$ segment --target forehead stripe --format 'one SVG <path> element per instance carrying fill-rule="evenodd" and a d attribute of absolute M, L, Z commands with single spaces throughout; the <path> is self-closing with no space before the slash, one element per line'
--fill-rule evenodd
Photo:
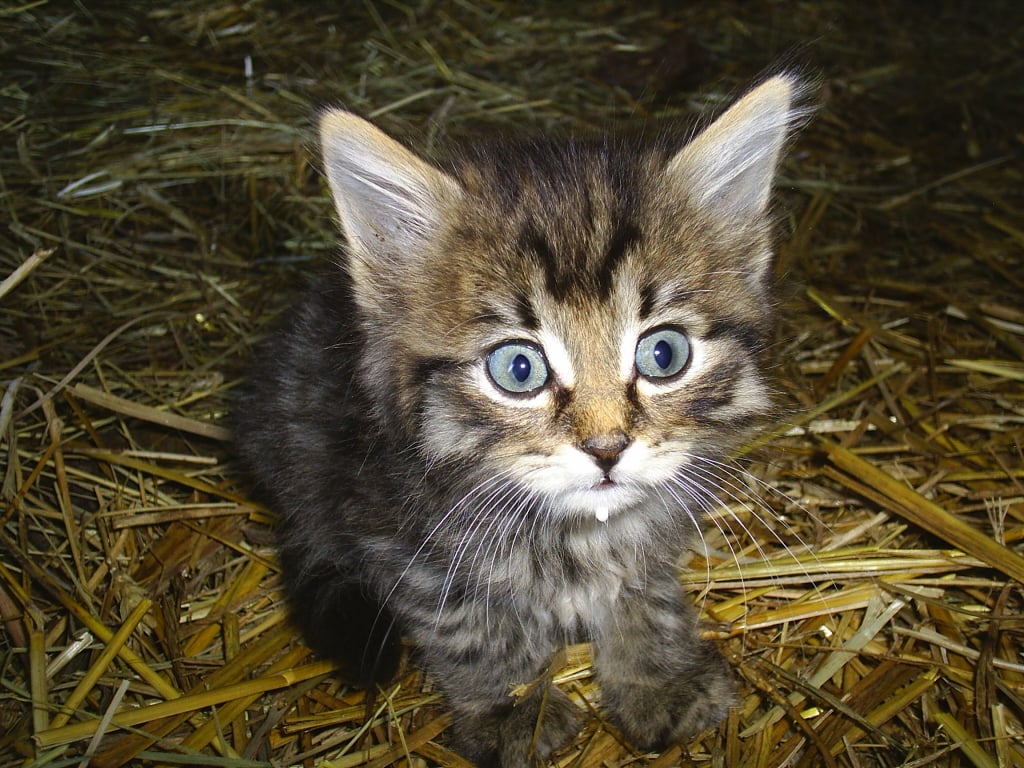
<path fill-rule="evenodd" d="M 568 281 L 560 278 L 558 261 L 549 241 L 533 222 L 527 222 L 520 232 L 517 243 L 518 250 L 525 255 L 534 259 L 544 273 L 546 289 L 556 301 L 562 301 L 568 293 L 569 288 Z"/>
<path fill-rule="evenodd" d="M 628 221 L 619 221 L 611 236 L 602 262 L 596 272 L 598 297 L 604 301 L 610 296 L 615 273 L 620 263 L 628 252 L 643 239 L 639 227 Z"/>
<path fill-rule="evenodd" d="M 765 341 L 763 328 L 756 323 L 739 319 L 727 318 L 720 318 L 713 321 L 705 337 L 708 340 L 724 339 L 728 338 L 737 341 L 749 354 L 756 354 L 764 345 Z"/>
<path fill-rule="evenodd" d="M 517 318 L 524 328 L 531 331 L 537 331 L 540 327 L 540 321 L 534 307 L 533 303 L 529 297 L 523 293 L 517 293 L 514 298 L 516 308 Z"/>
<path fill-rule="evenodd" d="M 645 284 L 641 290 L 641 302 L 639 310 L 639 316 L 640 320 L 645 320 L 651 316 L 656 306 L 656 294 L 654 286 L 650 284 Z"/>

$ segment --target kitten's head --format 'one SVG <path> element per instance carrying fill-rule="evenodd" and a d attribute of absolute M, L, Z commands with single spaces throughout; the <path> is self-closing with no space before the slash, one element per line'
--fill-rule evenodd
<path fill-rule="evenodd" d="M 780 151 L 800 111 L 793 106 L 796 81 L 784 76 L 765 81 L 682 148 L 667 137 L 644 143 L 613 137 L 561 142 L 538 141 L 466 149 L 443 170 L 427 163 L 365 121 L 347 112 L 329 111 L 320 123 L 326 172 L 348 246 L 346 260 L 366 342 L 361 376 L 377 399 L 377 418 L 412 442 L 438 473 L 452 463 L 474 468 L 472 483 L 493 476 L 494 503 L 523 496 L 495 489 L 512 486 L 533 496 L 554 517 L 613 516 L 688 476 L 691 482 L 728 451 L 768 407 L 769 397 L 757 357 L 769 334 L 771 247 L 767 207 Z"/>

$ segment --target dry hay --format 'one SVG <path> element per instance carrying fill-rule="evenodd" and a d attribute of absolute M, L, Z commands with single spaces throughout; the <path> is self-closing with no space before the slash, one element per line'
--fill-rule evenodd
<path fill-rule="evenodd" d="M 148 765 L 466 765 L 444 748 L 448 718 L 436 692 L 413 670 L 384 695 L 368 720 L 362 698 L 301 647 L 284 620 L 266 513 L 249 502 L 231 469 L 222 421 L 251 341 L 287 300 L 287 289 L 335 249 L 330 213 L 311 155 L 309 125 L 316 104 L 345 103 L 428 150 L 438 139 L 487 129 L 568 128 L 671 117 L 718 104 L 792 44 L 809 41 L 808 59 L 823 71 L 822 108 L 785 167 L 780 273 L 786 277 L 777 379 L 794 405 L 770 435 L 747 448 L 764 507 L 733 501 L 716 514 L 705 551 L 693 555 L 682 575 L 735 669 L 742 701 L 725 724 L 661 755 L 636 755 L 602 718 L 587 647 L 568 649 L 552 668 L 554 677 L 593 716 L 557 766 L 896 766 L 1024 766 L 1024 659 L 1021 652 L 1024 515 L 1024 182 L 1020 160 L 1024 111 L 1024 18 L 1011 0 L 971 13 L 966 4 L 715 4 L 712 8 L 596 3 L 578 16 L 552 5 L 485 2 L 354 4 L 353 9 L 263 2 L 99 5 L 24 0 L 0 8 L 0 211 L 0 379 L 0 521 L 0 765 Z"/>

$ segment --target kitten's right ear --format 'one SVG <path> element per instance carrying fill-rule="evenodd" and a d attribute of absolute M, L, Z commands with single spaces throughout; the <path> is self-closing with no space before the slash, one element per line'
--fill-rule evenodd
<path fill-rule="evenodd" d="M 667 167 L 669 178 L 698 206 L 724 221 L 740 224 L 760 216 L 767 206 L 782 147 L 792 129 L 807 116 L 807 110 L 798 103 L 802 87 L 794 75 L 780 75 L 770 79 L 745 95 L 673 157 Z"/>
<path fill-rule="evenodd" d="M 339 218 L 341 228 L 348 241 L 354 279 L 372 276 L 359 273 L 367 270 L 379 277 L 402 267 L 407 260 L 422 252 L 423 247 L 443 221 L 445 210 L 460 197 L 460 187 L 453 179 L 429 164 L 362 118 L 344 110 L 328 110 L 321 115 L 320 132 L 325 171 Z"/>

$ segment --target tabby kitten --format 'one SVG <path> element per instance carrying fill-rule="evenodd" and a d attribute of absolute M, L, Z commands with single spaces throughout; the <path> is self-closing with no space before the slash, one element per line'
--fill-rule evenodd
<path fill-rule="evenodd" d="M 780 151 L 801 110 L 793 106 L 797 80 L 780 75 L 755 88 L 687 144 L 667 135 L 647 141 L 615 137 L 464 147 L 441 168 L 424 161 L 359 117 L 335 109 L 322 115 L 321 135 L 326 173 L 347 245 L 343 263 L 295 307 L 286 326 L 266 343 L 238 409 L 238 447 L 272 508 L 279 514 L 279 546 L 291 609 L 309 644 L 368 686 L 395 672 L 400 635 L 408 636 L 453 709 L 456 748 L 480 765 L 522 768 L 570 740 L 578 729 L 578 708 L 541 678 L 552 653 L 567 643 L 593 641 L 603 707 L 631 741 L 645 749 L 676 742 L 720 721 L 733 699 L 727 665 L 709 643 L 702 641 L 676 576 L 677 559 L 697 533 L 695 521 L 724 478 L 721 462 L 767 408 L 769 396 L 758 356 L 769 333 L 771 252 L 768 201 Z M 513 685 L 533 683 L 519 700 L 509 694 Z"/>

